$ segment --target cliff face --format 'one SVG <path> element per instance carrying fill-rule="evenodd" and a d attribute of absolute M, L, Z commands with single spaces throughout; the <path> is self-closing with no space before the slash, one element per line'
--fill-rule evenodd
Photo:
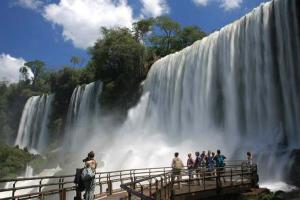
<path fill-rule="evenodd" d="M 287 182 L 290 184 L 294 185 L 298 187 L 300 187 L 300 149 L 296 149 L 292 151 L 290 155 L 289 163 L 286 163 L 289 165 L 289 169 L 291 169 L 286 172 L 287 174 Z"/>

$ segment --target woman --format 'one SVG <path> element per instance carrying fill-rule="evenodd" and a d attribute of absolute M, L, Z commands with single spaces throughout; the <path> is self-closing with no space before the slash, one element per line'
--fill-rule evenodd
<path fill-rule="evenodd" d="M 193 176 L 192 174 L 194 169 L 194 161 L 192 157 L 191 153 L 188 154 L 187 165 L 189 177 L 190 179 L 194 177 Z"/>
<path fill-rule="evenodd" d="M 95 159 L 94 160 L 95 155 L 93 151 L 91 151 L 90 153 L 89 151 L 87 158 L 86 158 L 82 161 L 85 162 L 85 168 L 83 171 L 83 176 L 85 180 L 84 179 L 85 190 L 84 199 L 87 200 L 92 200 L 94 199 L 95 183 L 95 176 L 97 165 L 97 163 Z"/>

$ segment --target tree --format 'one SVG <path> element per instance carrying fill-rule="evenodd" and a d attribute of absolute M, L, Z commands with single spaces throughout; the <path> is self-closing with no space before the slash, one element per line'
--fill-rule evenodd
<path fill-rule="evenodd" d="M 41 74 L 43 73 L 45 64 L 44 62 L 39 60 L 34 60 L 36 61 L 32 61 L 25 63 L 25 66 L 29 67 L 31 70 L 34 76 L 32 79 L 32 84 L 35 85 L 36 81 L 37 80 L 39 79 Z"/>
<path fill-rule="evenodd" d="M 157 54 L 161 57 L 169 54 L 173 52 L 176 47 L 176 36 L 180 30 L 181 27 L 179 23 L 172 20 L 170 17 L 166 16 L 160 16 L 162 17 L 157 17 L 155 21 L 155 25 L 159 28 L 159 32 L 158 33 L 154 33 L 152 37 L 150 37 L 150 41 L 153 44 Z"/>
<path fill-rule="evenodd" d="M 20 81 L 24 81 L 27 85 L 28 84 L 30 83 L 29 76 L 28 68 L 24 66 L 19 69 L 20 75 Z"/>
<path fill-rule="evenodd" d="M 125 113 L 130 106 L 135 102 L 135 95 L 139 87 L 139 85 L 144 76 L 144 68 L 145 46 L 136 40 L 129 29 L 125 28 L 118 28 L 110 29 L 102 28 L 102 39 L 98 40 L 90 50 L 93 64 L 90 64 L 95 67 L 96 79 L 100 79 L 105 84 L 101 98 L 103 105 L 110 109 L 120 110 Z"/>
<path fill-rule="evenodd" d="M 179 50 L 191 45 L 196 41 L 201 39 L 205 37 L 206 35 L 206 33 L 202 31 L 199 27 L 195 26 L 186 26 L 181 30 L 179 31 L 178 36 L 178 43 L 177 50 Z"/>
<path fill-rule="evenodd" d="M 83 61 L 83 59 L 81 57 L 77 56 L 72 56 L 70 60 L 70 61 L 73 66 L 74 67 L 75 67 L 82 63 Z"/>
<path fill-rule="evenodd" d="M 152 27 L 154 24 L 155 20 L 152 18 L 148 18 L 150 19 L 143 19 L 137 22 L 133 23 L 133 29 L 135 40 L 139 42 L 139 41 L 143 41 L 144 39 L 145 34 L 151 31 Z"/>

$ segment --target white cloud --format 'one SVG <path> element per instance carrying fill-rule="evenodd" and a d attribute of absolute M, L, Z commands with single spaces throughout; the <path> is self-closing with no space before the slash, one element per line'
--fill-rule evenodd
<path fill-rule="evenodd" d="M 126 0 L 62 0 L 57 4 L 49 4 L 45 6 L 43 15 L 45 19 L 46 19 L 54 24 L 61 26 L 63 29 L 63 35 L 66 40 L 71 40 L 76 47 L 82 48 L 86 48 L 93 45 L 93 44 L 97 39 L 100 35 L 100 27 L 104 26 L 106 27 L 121 26 L 130 27 L 134 20 L 132 8 L 128 5 Z"/>
<path fill-rule="evenodd" d="M 169 13 L 169 8 L 167 3 L 166 0 L 140 0 L 143 6 L 141 11 L 143 16 L 148 17 L 154 17 L 161 16 L 161 15 Z"/>
<path fill-rule="evenodd" d="M 142 6 L 135 18 L 132 7 L 128 4 L 127 0 L 60 0 L 56 3 L 50 3 L 50 0 L 18 0 L 12 5 L 15 5 L 34 10 L 40 12 L 47 21 L 62 28 L 62 35 L 66 41 L 71 41 L 75 47 L 86 49 L 88 47 L 92 46 L 97 39 L 101 36 L 100 27 L 114 27 L 118 26 L 131 28 L 133 22 L 143 18 L 154 17 L 169 13 L 170 9 L 167 3 L 167 0 L 139 0 Z"/>
<path fill-rule="evenodd" d="M 10 83 L 14 83 L 19 81 L 20 74 L 19 71 L 20 68 L 23 67 L 26 61 L 22 58 L 17 58 L 13 57 L 8 54 L 0 54 L 0 81 L 7 81 Z M 33 77 L 33 75 L 30 69 L 29 70 L 29 77 Z"/>
<path fill-rule="evenodd" d="M 20 6 L 24 8 L 35 10 L 37 10 L 41 8 L 44 4 L 43 1 L 39 0 L 18 0 L 13 4 L 19 6 Z"/>
<path fill-rule="evenodd" d="M 227 11 L 230 10 L 235 9 L 240 7 L 243 1 L 244 0 L 191 0 L 198 6 L 206 6 L 211 3 L 214 2 L 218 3 L 220 6 L 222 8 Z"/>
<path fill-rule="evenodd" d="M 221 4 L 220 6 L 226 10 L 231 10 L 237 8 L 239 8 L 242 3 L 242 0 L 221 0 Z"/>
<path fill-rule="evenodd" d="M 194 3 L 199 6 L 207 6 L 208 4 L 209 2 L 210 4 L 211 0 L 193 0 Z"/>

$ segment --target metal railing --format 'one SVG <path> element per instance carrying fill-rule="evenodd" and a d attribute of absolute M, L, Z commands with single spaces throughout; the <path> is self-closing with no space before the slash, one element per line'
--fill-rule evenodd
<path fill-rule="evenodd" d="M 95 186 L 96 184 L 95 197 L 97 198 L 111 195 L 122 192 L 126 192 L 130 195 L 140 196 L 140 192 L 144 199 L 151 198 L 155 195 L 159 194 L 159 189 L 166 187 L 166 183 L 172 182 L 171 169 L 170 167 L 158 167 L 156 168 L 147 168 L 123 170 L 104 172 L 97 172 L 95 178 Z M 4 200 L 13 199 L 44 199 L 48 196 L 52 196 L 56 199 L 63 200 L 72 199 L 76 196 L 80 199 L 81 194 L 76 191 L 76 186 L 74 183 L 74 179 L 75 175 L 65 175 L 61 176 L 52 176 L 34 177 L 10 179 L 4 179 L 0 180 L 0 185 L 9 184 L 9 186 L 4 188 L 0 188 L 0 199 Z M 172 188 L 170 188 L 167 195 L 170 196 Z M 186 173 L 181 176 L 185 177 Z M 243 165 L 239 165 L 240 169 Z M 181 180 L 186 182 L 186 179 Z M 145 196 L 148 191 L 149 194 Z"/>
<path fill-rule="evenodd" d="M 74 183 L 74 179 L 75 175 L 65 175 L 61 176 L 54 176 L 32 177 L 25 178 L 7 179 L 0 179 L 0 185 L 9 184 L 9 186 L 5 188 L 0 188 L 0 200 L 17 199 L 29 199 L 36 198 L 43 199 L 47 196 L 52 195 L 56 195 L 56 199 L 65 200 L 69 196 L 76 196 L 76 186 Z M 169 167 L 160 167 L 156 168 L 147 168 L 137 169 L 121 170 L 105 172 L 100 172 L 96 173 L 95 180 L 96 187 L 95 196 L 98 197 L 109 195 L 122 191 L 120 185 L 127 182 L 131 182 L 138 179 L 164 173 L 172 169 Z"/>
<path fill-rule="evenodd" d="M 175 196 L 180 196 L 192 193 L 207 191 L 213 191 L 212 194 L 220 194 L 220 191 L 227 188 L 240 187 L 249 188 L 254 187 L 258 184 L 257 166 L 256 164 L 250 165 L 238 164 L 240 165 L 227 165 L 222 168 L 215 168 L 211 171 L 206 167 L 202 167 L 198 169 L 190 171 L 184 168 L 178 176 L 179 180 L 175 180 L 176 175 L 171 171 L 162 174 L 140 179 L 121 185 L 121 188 L 127 191 L 129 200 L 134 196 L 144 200 L 161 200 L 174 199 Z"/>

